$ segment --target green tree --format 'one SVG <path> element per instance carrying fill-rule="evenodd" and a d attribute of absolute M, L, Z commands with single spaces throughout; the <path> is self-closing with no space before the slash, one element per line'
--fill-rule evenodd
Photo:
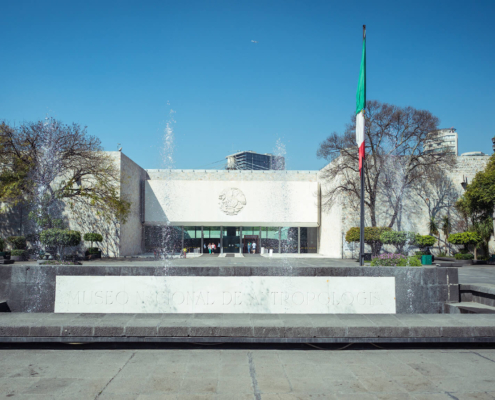
<path fill-rule="evenodd" d="M 491 156 L 484 170 L 477 173 L 471 183 L 467 185 L 466 189 L 461 198 L 457 203 L 456 206 L 459 210 L 469 216 L 472 224 L 474 225 L 493 218 L 495 205 L 495 154 Z M 492 232 L 495 227 L 492 224 Z"/>
<path fill-rule="evenodd" d="M 91 248 L 93 248 L 93 242 L 101 242 L 103 241 L 103 237 L 101 234 L 97 233 L 85 233 L 83 237 L 84 241 L 89 241 L 91 244 Z"/>
<path fill-rule="evenodd" d="M 479 245 L 482 249 L 485 256 L 489 256 L 489 242 L 493 234 L 493 223 L 491 218 L 487 218 L 481 221 L 476 221 L 473 225 L 473 230 L 480 236 L 480 240 Z M 475 252 L 476 254 L 476 247 Z"/>
<path fill-rule="evenodd" d="M 382 246 L 382 243 L 380 239 L 381 234 L 386 231 L 390 231 L 392 229 L 388 227 L 365 227 L 364 234 L 364 239 L 365 243 L 371 246 L 372 250 L 372 255 L 375 256 L 379 254 Z M 350 243 L 351 242 L 360 242 L 360 227 L 354 227 L 350 228 L 346 234 L 346 241 Z"/>
<path fill-rule="evenodd" d="M 391 244 L 395 246 L 397 250 L 397 252 L 402 254 L 404 252 L 404 248 L 407 243 L 414 243 L 415 239 L 415 236 L 413 232 L 401 231 L 383 231 L 380 236 L 380 241 L 384 244 Z"/>
<path fill-rule="evenodd" d="M 441 229 L 444 235 L 444 241 L 446 242 L 448 237 L 451 232 L 452 228 L 452 225 L 450 217 L 448 215 L 444 215 L 441 220 L 442 222 Z M 450 244 L 449 246 L 449 255 L 450 253 Z"/>
<path fill-rule="evenodd" d="M 481 242 L 482 239 L 480 235 L 475 232 L 471 232 L 467 232 L 457 233 L 449 235 L 448 239 L 449 243 L 457 245 L 463 245 L 465 253 L 469 252 L 469 245 L 476 245 Z M 475 260 L 476 258 L 476 252 L 475 254 Z"/>
<path fill-rule="evenodd" d="M 421 235 L 417 234 L 415 237 L 415 242 L 417 246 L 423 249 L 433 246 L 437 240 L 434 236 L 428 235 Z"/>
<path fill-rule="evenodd" d="M 41 232 L 40 236 L 40 240 L 43 245 L 57 248 L 59 254 L 61 259 L 64 260 L 65 247 L 78 246 L 81 241 L 81 234 L 77 231 L 54 228 L 50 228 L 52 229 L 47 229 Z"/>
<path fill-rule="evenodd" d="M 28 203 L 32 210 L 30 214 L 40 227 L 52 227 L 53 207 L 61 200 L 74 210 L 83 205 L 91 208 L 94 214 L 99 215 L 107 219 L 116 219 L 124 223 L 130 211 L 130 203 L 121 197 L 119 189 L 120 181 L 120 171 L 111 157 L 103 151 L 100 140 L 87 134 L 86 128 L 77 124 L 67 125 L 53 119 L 23 124 L 18 127 L 13 128 L 4 123 L 0 124 L 0 201 L 11 206 L 20 203 Z"/>

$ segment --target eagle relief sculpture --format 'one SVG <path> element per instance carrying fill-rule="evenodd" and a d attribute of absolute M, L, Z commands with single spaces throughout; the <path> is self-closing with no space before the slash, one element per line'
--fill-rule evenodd
<path fill-rule="evenodd" d="M 246 204 L 246 200 L 245 196 L 241 190 L 237 188 L 227 188 L 222 191 L 219 196 L 219 205 L 221 210 L 228 215 L 237 215 L 242 209 Z"/>

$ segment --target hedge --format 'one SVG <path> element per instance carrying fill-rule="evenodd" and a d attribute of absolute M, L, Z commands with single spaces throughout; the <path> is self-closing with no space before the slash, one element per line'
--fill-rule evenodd
<path fill-rule="evenodd" d="M 3 252 L 4 248 L 4 241 L 1 237 L 0 239 L 0 252 Z"/>
<path fill-rule="evenodd" d="M 391 228 L 387 227 L 365 227 L 364 232 L 364 239 L 366 244 L 371 244 L 375 242 L 380 242 L 380 237 L 382 233 L 387 231 L 391 231 Z M 345 238 L 347 242 L 360 242 L 360 227 L 354 227 L 350 228 L 346 234 L 346 238 Z"/>
<path fill-rule="evenodd" d="M 436 238 L 430 235 L 421 235 L 417 234 L 415 237 L 416 244 L 421 248 L 433 246 L 437 240 Z"/>
<path fill-rule="evenodd" d="M 481 242 L 481 238 L 480 235 L 474 232 L 464 232 L 460 233 L 457 233 L 449 235 L 448 240 L 449 243 L 457 245 L 464 245 L 464 246 L 477 244 L 477 243 Z"/>
<path fill-rule="evenodd" d="M 60 246 L 64 247 L 71 246 L 76 246 L 80 244 L 81 240 L 81 234 L 77 231 L 60 229 L 54 228 L 43 230 L 40 235 L 40 242 L 46 246 Z"/>
<path fill-rule="evenodd" d="M 373 258 L 371 262 L 371 266 L 384 266 L 415 267 L 419 267 L 422 265 L 420 260 L 414 256 L 409 257 L 399 254 L 386 253 Z"/>
<path fill-rule="evenodd" d="M 83 241 L 94 242 L 101 242 L 103 241 L 103 237 L 101 234 L 97 233 L 85 233 L 83 239 L 85 240 Z"/>
<path fill-rule="evenodd" d="M 11 256 L 23 256 L 28 253 L 27 252 L 27 251 L 22 249 L 15 249 L 11 251 Z"/>
<path fill-rule="evenodd" d="M 7 238 L 7 240 L 12 246 L 14 250 L 21 250 L 26 249 L 27 245 L 26 238 L 25 236 L 11 236 Z"/>
<path fill-rule="evenodd" d="M 455 257 L 456 260 L 472 260 L 474 259 L 474 255 L 470 253 L 465 254 L 461 253 L 456 253 L 454 257 Z"/>

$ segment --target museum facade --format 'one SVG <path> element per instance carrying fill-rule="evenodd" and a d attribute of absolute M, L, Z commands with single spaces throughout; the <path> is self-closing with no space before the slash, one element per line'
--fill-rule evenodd
<path fill-rule="evenodd" d="M 215 252 L 236 254 L 257 253 L 316 253 L 334 258 L 356 257 L 354 245 L 345 242 L 345 234 L 350 227 L 359 226 L 359 215 L 351 198 L 342 198 L 324 207 L 326 190 L 335 183 L 323 181 L 322 171 L 272 170 L 224 170 L 144 169 L 120 152 L 108 152 L 120 169 L 120 192 L 122 197 L 131 202 L 130 213 L 125 223 L 104 220 L 90 209 L 74 218 L 68 207 L 62 212 L 71 229 L 79 230 L 83 234 L 89 232 L 102 233 L 104 240 L 100 245 L 103 256 L 115 257 L 130 256 L 158 251 L 177 252 L 184 248 L 193 253 Z M 411 194 L 404 202 L 404 210 L 410 210 L 400 218 L 402 225 L 394 228 L 426 234 L 430 217 L 427 205 L 420 197 Z M 490 157 L 472 157 L 458 156 L 457 166 L 445 174 L 461 196 L 463 184 L 471 182 L 477 172 L 484 168 Z M 0 222 L 0 237 L 29 234 L 32 229 L 26 217 L 26 211 L 21 209 L 4 215 Z M 382 198 L 379 203 L 378 225 L 387 225 L 387 200 Z"/>

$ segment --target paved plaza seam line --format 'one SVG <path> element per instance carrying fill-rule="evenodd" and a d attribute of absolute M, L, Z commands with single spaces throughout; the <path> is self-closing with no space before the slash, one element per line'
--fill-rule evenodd
<path fill-rule="evenodd" d="M 257 400 L 261 400 L 260 390 L 259 389 L 257 381 L 255 367 L 253 362 L 252 353 L 253 352 L 248 352 L 249 368 L 249 370 L 253 386 L 255 399 Z"/>
<path fill-rule="evenodd" d="M 115 378 L 126 366 L 132 359 L 135 356 L 136 352 L 133 352 L 131 356 L 129 358 L 124 364 L 116 373 L 107 383 L 104 387 L 97 395 L 95 398 L 95 400 L 97 400 L 100 396 Z"/>
<path fill-rule="evenodd" d="M 495 361 L 478 353 L 476 352 L 470 352 L 477 355 L 481 357 L 494 363 L 495 363 Z"/>
<path fill-rule="evenodd" d="M 459 400 L 459 398 L 455 396 L 448 392 L 445 392 L 448 396 L 455 400 Z"/>

